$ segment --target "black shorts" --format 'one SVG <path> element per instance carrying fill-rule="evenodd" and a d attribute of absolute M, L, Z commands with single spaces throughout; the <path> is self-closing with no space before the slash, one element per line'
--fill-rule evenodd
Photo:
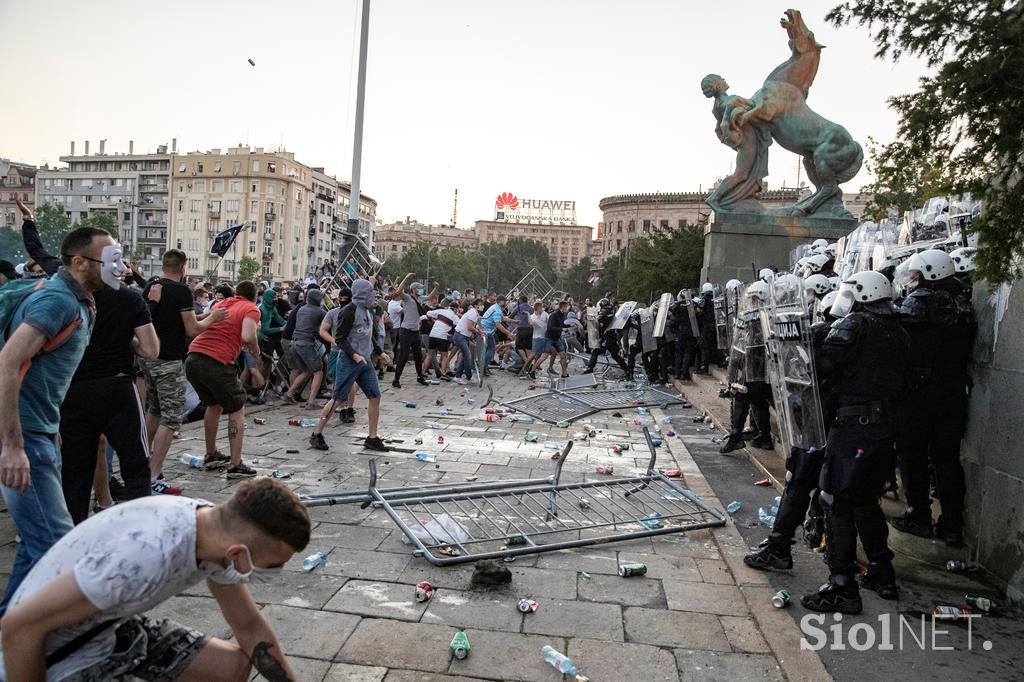
<path fill-rule="evenodd" d="M 532 350 L 533 331 L 532 327 L 525 329 L 521 328 L 517 331 L 515 345 L 515 350 L 530 351 Z"/>
<path fill-rule="evenodd" d="M 508 336 L 503 332 L 499 329 L 495 329 L 494 335 L 495 343 L 497 344 L 506 342 L 508 340 Z"/>
<path fill-rule="evenodd" d="M 186 376 L 202 402 L 208 406 L 216 405 L 222 407 L 224 413 L 230 414 L 242 408 L 245 404 L 246 394 L 239 380 L 236 366 L 232 364 L 224 364 L 204 354 L 192 352 L 188 354 L 185 363 Z"/>
<path fill-rule="evenodd" d="M 429 337 L 427 346 L 428 350 L 433 350 L 441 352 L 447 352 L 450 347 L 450 342 L 448 339 L 444 339 L 433 337 Z"/>

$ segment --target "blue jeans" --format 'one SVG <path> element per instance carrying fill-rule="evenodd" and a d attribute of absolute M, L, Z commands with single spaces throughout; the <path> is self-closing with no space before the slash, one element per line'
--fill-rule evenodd
<path fill-rule="evenodd" d="M 489 369 L 490 364 L 494 357 L 496 350 L 495 336 L 493 332 L 486 335 L 486 350 L 484 356 L 484 363 L 480 370 L 486 374 Z"/>
<path fill-rule="evenodd" d="M 64 498 L 61 477 L 61 458 L 56 434 L 51 435 L 33 432 L 23 432 L 24 449 L 30 465 L 31 485 L 22 493 L 1 485 L 0 490 L 21 538 L 16 553 L 12 571 L 0 609 L 0 617 L 5 612 L 12 597 L 26 576 L 37 562 L 55 543 L 73 529 L 73 523 Z"/>
<path fill-rule="evenodd" d="M 335 401 L 346 402 L 353 384 L 357 384 L 363 392 L 367 399 L 381 398 L 381 394 L 376 373 L 371 364 L 370 357 L 361 363 L 355 363 L 345 352 L 338 352 L 336 362 L 334 387 L 332 396 Z"/>
<path fill-rule="evenodd" d="M 456 372 L 456 376 L 465 376 L 467 380 L 472 380 L 473 365 L 472 356 L 469 345 L 469 338 L 455 331 L 452 336 L 452 341 L 459 350 L 461 357 L 459 366 Z"/>

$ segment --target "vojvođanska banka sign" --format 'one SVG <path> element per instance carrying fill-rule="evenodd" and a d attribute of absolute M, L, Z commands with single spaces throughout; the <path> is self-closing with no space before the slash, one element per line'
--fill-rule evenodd
<path fill-rule="evenodd" d="M 495 219 L 499 221 L 532 223 L 565 224 L 576 224 L 576 212 L 575 201 L 567 200 L 557 200 L 521 199 L 509 192 L 504 192 L 498 195 L 495 204 Z"/>

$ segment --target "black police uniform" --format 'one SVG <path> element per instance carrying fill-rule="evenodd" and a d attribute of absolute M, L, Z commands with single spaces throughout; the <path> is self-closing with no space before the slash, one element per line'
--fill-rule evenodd
<path fill-rule="evenodd" d="M 923 281 L 900 305 L 900 319 L 911 338 L 911 390 L 915 398 L 905 405 L 902 426 L 897 438 L 897 451 L 908 507 L 906 515 L 892 521 L 897 529 L 932 538 L 928 462 L 933 465 L 942 512 L 936 532 L 954 546 L 961 545 L 965 488 L 964 472 L 959 460 L 960 444 L 966 427 L 968 378 L 967 370 L 977 325 L 971 303 L 963 294 L 963 287 L 954 277 L 935 282 Z"/>
<path fill-rule="evenodd" d="M 709 373 L 709 365 L 713 362 L 718 363 L 717 333 L 712 292 L 705 292 L 701 297 L 701 306 L 697 316 L 700 335 L 699 345 L 700 355 L 699 372 L 703 374 Z"/>
<path fill-rule="evenodd" d="M 730 435 L 720 451 L 724 454 L 740 448 L 744 446 L 743 434 L 748 414 L 756 431 L 751 445 L 764 449 L 773 449 L 773 440 L 771 434 L 769 408 L 773 402 L 771 387 L 766 380 L 744 382 L 744 391 L 730 386 L 732 396 L 730 410 Z M 748 357 L 747 362 L 754 365 L 766 366 L 763 332 L 760 322 L 755 319 L 747 323 L 751 325 L 751 330 L 754 336 L 746 350 Z M 760 357 L 753 357 L 759 353 Z"/>
<path fill-rule="evenodd" d="M 596 367 L 598 356 L 607 351 L 624 373 L 628 373 L 628 368 L 621 356 L 619 350 L 619 331 L 608 327 L 614 319 L 616 309 L 610 303 L 602 299 L 605 303 L 599 308 L 598 319 L 598 328 L 600 332 L 600 341 L 598 347 L 592 350 L 591 356 L 585 373 L 593 372 Z"/>
<path fill-rule="evenodd" d="M 674 375 L 678 378 L 688 381 L 691 377 L 690 372 L 694 362 L 698 344 L 698 340 L 694 335 L 686 305 L 683 301 L 677 301 L 670 307 L 671 322 L 675 338 L 675 360 Z"/>
<path fill-rule="evenodd" d="M 896 309 L 889 300 L 856 305 L 848 316 L 834 323 L 824 341 L 815 351 L 815 360 L 818 371 L 833 382 L 836 405 L 836 415 L 827 440 L 826 455 L 819 482 L 828 542 L 827 560 L 831 581 L 817 593 L 803 597 L 802 602 L 806 608 L 817 611 L 859 613 L 862 607 L 856 581 L 856 542 L 859 535 L 870 564 L 871 584 L 895 588 L 895 577 L 891 562 L 893 555 L 887 545 L 888 529 L 878 499 L 891 470 L 895 432 L 893 404 L 906 389 L 906 375 L 910 346 L 909 338 L 899 323 Z"/>

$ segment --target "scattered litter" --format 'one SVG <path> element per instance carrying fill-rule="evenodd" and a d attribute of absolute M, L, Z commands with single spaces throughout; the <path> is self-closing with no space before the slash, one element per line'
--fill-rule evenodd
<path fill-rule="evenodd" d="M 533 423 L 534 419 L 526 415 L 516 414 L 511 414 L 507 417 L 510 422 Z"/>
<path fill-rule="evenodd" d="M 478 480 L 479 477 L 476 475 L 467 475 L 466 477 L 465 475 L 465 480 L 470 481 L 474 481 Z"/>
<path fill-rule="evenodd" d="M 293 474 L 279 470 L 274 470 L 270 475 L 276 479 L 285 479 L 290 478 Z"/>
<path fill-rule="evenodd" d="M 705 414 L 701 413 L 696 416 L 691 420 L 695 423 L 699 423 L 704 422 L 705 418 Z"/>
<path fill-rule="evenodd" d="M 561 420 L 556 423 L 557 428 L 568 428 L 570 424 L 570 422 L 566 420 Z"/>
<path fill-rule="evenodd" d="M 416 601 L 421 603 L 430 600 L 434 594 L 434 589 L 428 581 L 422 581 L 416 585 L 414 595 Z"/>
<path fill-rule="evenodd" d="M 470 539 L 470 535 L 466 528 L 447 513 L 443 513 L 428 521 L 421 521 L 419 526 L 410 526 L 410 530 L 421 542 L 429 544 L 444 543 L 460 543 Z M 412 543 L 404 533 L 401 540 L 408 545 Z"/>
<path fill-rule="evenodd" d="M 437 435 L 437 443 L 440 444 L 444 444 L 444 437 L 439 435 L 438 437 Z"/>
<path fill-rule="evenodd" d="M 431 379 L 427 381 L 429 385 L 440 385 L 441 381 L 438 379 Z"/>
<path fill-rule="evenodd" d="M 637 562 L 638 563 L 631 563 L 623 564 L 618 567 L 618 574 L 622 577 L 644 576 L 647 572 L 647 567 L 645 564 Z"/>
<path fill-rule="evenodd" d="M 646 529 L 656 529 L 664 527 L 664 524 L 660 512 L 654 512 L 641 518 L 640 522 Z"/>
<path fill-rule="evenodd" d="M 298 454 L 300 450 L 296 449 L 287 449 L 286 452 L 286 454 Z"/>
<path fill-rule="evenodd" d="M 967 594 L 964 598 L 965 602 L 968 606 L 973 607 L 979 611 L 985 613 L 992 613 L 999 610 L 1000 606 L 997 602 L 988 598 L 976 595 Z"/>
<path fill-rule="evenodd" d="M 588 434 L 583 432 L 575 432 L 572 437 L 575 440 L 584 440 L 588 438 Z"/>
<path fill-rule="evenodd" d="M 250 58 L 247 60 L 250 65 L 254 67 L 255 65 L 254 59 Z"/>
<path fill-rule="evenodd" d="M 648 408 L 644 407 L 637 407 L 636 410 L 637 414 L 644 415 L 650 414 Z"/>
<path fill-rule="evenodd" d="M 453 657 L 460 660 L 465 659 L 470 652 L 471 646 L 467 634 L 463 631 L 459 631 L 454 636 L 449 646 L 450 660 Z"/>
<path fill-rule="evenodd" d="M 597 465 L 596 470 L 595 468 L 596 473 L 606 475 L 611 475 L 614 473 L 614 469 L 613 465 Z"/>
<path fill-rule="evenodd" d="M 192 468 L 203 470 L 205 467 L 204 462 L 204 458 L 198 456 L 190 453 L 181 453 L 178 457 L 178 461 Z"/>
<path fill-rule="evenodd" d="M 668 416 L 665 416 L 660 419 L 660 423 L 665 424 L 671 424 L 672 422 L 672 417 Z"/>
<path fill-rule="evenodd" d="M 422 445 L 423 443 L 423 439 L 421 438 L 415 438 L 414 440 L 414 444 L 418 445 Z"/>
<path fill-rule="evenodd" d="M 440 407 L 441 406 L 445 405 L 445 400 L 439 398 L 435 400 L 435 405 Z"/>
<path fill-rule="evenodd" d="M 787 590 L 781 589 L 772 596 L 772 603 L 773 607 L 780 609 L 787 607 L 791 600 L 791 595 Z"/>
<path fill-rule="evenodd" d="M 536 442 L 537 438 L 536 434 L 532 434 L 528 430 L 523 439 L 525 443 L 526 442 Z"/>
<path fill-rule="evenodd" d="M 417 403 L 415 402 L 406 402 L 405 405 L 406 408 L 415 408 L 417 407 Z"/>
<path fill-rule="evenodd" d="M 776 516 L 767 512 L 764 507 L 760 507 L 758 512 L 758 516 L 759 522 L 762 526 L 769 527 L 773 527 L 775 523 Z"/>
<path fill-rule="evenodd" d="M 579 570 L 578 575 L 584 579 L 589 581 L 592 580 L 592 576 L 588 573 L 584 571 L 580 571 Z"/>
<path fill-rule="evenodd" d="M 418 460 L 426 462 L 435 463 L 437 462 L 437 456 L 433 455 L 426 452 L 416 452 L 414 457 Z"/>
<path fill-rule="evenodd" d="M 313 427 L 318 425 L 321 419 L 317 418 L 305 418 L 303 419 L 293 418 L 288 421 L 289 425 L 293 426 L 308 427 Z"/>
<path fill-rule="evenodd" d="M 577 668 L 568 657 L 546 644 L 542 649 L 542 655 L 545 661 L 551 665 L 563 675 L 563 680 L 567 676 L 571 677 L 577 675 Z"/>
<path fill-rule="evenodd" d="M 502 420 L 502 416 L 497 414 L 482 414 L 479 416 L 479 420 L 489 422 L 498 422 Z"/>
<path fill-rule="evenodd" d="M 613 418 L 614 417 L 619 417 L 621 418 L 623 416 L 621 412 L 616 412 L 612 413 Z"/>
<path fill-rule="evenodd" d="M 447 556 L 451 557 L 455 557 L 459 556 L 459 552 L 456 548 L 449 546 L 443 546 L 438 549 L 438 553 Z"/>
<path fill-rule="evenodd" d="M 935 620 L 968 620 L 973 612 L 967 608 L 948 606 L 936 606 L 933 612 Z"/>
<path fill-rule="evenodd" d="M 621 446 L 619 445 L 613 445 L 612 447 L 612 451 L 616 454 L 621 454 L 622 450 Z"/>
<path fill-rule="evenodd" d="M 769 486 L 771 485 L 771 481 L 768 477 L 763 479 L 759 480 L 754 483 L 755 486 Z"/>
<path fill-rule="evenodd" d="M 538 604 L 535 600 L 526 598 L 520 598 L 517 603 L 517 606 L 520 612 L 524 613 L 531 613 L 536 611 L 538 607 Z"/>
<path fill-rule="evenodd" d="M 266 419 L 261 417 L 255 417 L 254 419 L 254 423 L 258 425 L 265 425 L 266 423 Z"/>
<path fill-rule="evenodd" d="M 467 402 L 470 406 L 472 406 L 476 404 L 476 403 L 475 399 L 468 399 Z"/>
<path fill-rule="evenodd" d="M 947 571 L 959 573 L 973 572 L 979 570 L 980 566 L 976 561 L 968 560 L 949 560 L 946 565 Z"/>
<path fill-rule="evenodd" d="M 590 509 L 590 501 L 585 498 L 580 498 L 578 505 L 580 509 L 585 510 Z"/>
<path fill-rule="evenodd" d="M 547 449 L 560 450 L 564 449 L 565 445 L 564 443 L 551 441 L 548 441 L 544 443 L 543 447 Z"/>
<path fill-rule="evenodd" d="M 666 436 L 671 437 L 675 436 L 676 435 L 674 431 L 669 430 L 669 431 L 666 432 Z"/>
<path fill-rule="evenodd" d="M 516 546 L 523 545 L 527 544 L 527 539 L 525 535 L 521 534 L 511 534 L 506 537 L 506 542 L 507 546 Z"/>
<path fill-rule="evenodd" d="M 303 571 L 308 572 L 325 563 L 327 559 L 327 554 L 321 551 L 308 556 L 303 560 L 302 567 Z"/>
<path fill-rule="evenodd" d="M 682 472 L 676 468 L 672 470 L 668 470 L 663 472 L 666 477 L 671 478 L 679 478 L 682 476 Z"/>
<path fill-rule="evenodd" d="M 720 444 L 724 442 L 724 438 L 717 436 L 713 437 L 712 436 L 711 442 L 714 444 Z"/>
<path fill-rule="evenodd" d="M 662 439 L 656 438 L 652 438 L 652 442 L 655 447 L 660 447 L 663 443 Z"/>
<path fill-rule="evenodd" d="M 742 503 L 739 501 L 732 501 L 727 506 L 727 510 L 730 514 L 734 514 L 739 511 L 742 507 Z"/>
<path fill-rule="evenodd" d="M 464 388 L 462 391 L 462 396 L 467 397 L 471 394 L 471 390 L 468 388 Z"/>
<path fill-rule="evenodd" d="M 428 421 L 424 423 L 425 428 L 436 429 L 444 429 L 445 426 L 437 422 L 432 421 Z"/>

